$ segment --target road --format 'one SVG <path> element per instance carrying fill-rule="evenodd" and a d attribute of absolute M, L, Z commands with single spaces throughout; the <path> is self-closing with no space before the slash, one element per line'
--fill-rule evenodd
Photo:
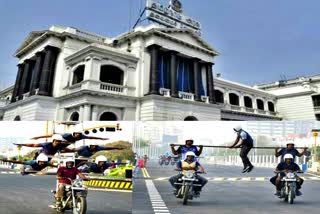
<path fill-rule="evenodd" d="M 146 175 L 145 171 L 137 173 L 133 195 L 133 213 L 140 214 L 158 213 L 185 214 L 202 214 L 211 213 L 235 214 L 244 213 L 248 214 L 281 213 L 302 213 L 315 214 L 320 212 L 319 200 L 320 186 L 320 177 L 307 174 L 302 175 L 305 179 L 302 191 L 303 195 L 297 198 L 294 204 L 290 205 L 284 202 L 273 195 L 275 190 L 274 186 L 269 181 L 269 177 L 273 176 L 272 168 L 256 168 L 250 173 L 241 174 L 242 167 L 233 166 L 203 165 L 207 173 L 205 176 L 209 181 L 201 193 L 201 197 L 192 201 L 188 205 L 183 205 L 181 199 L 177 199 L 172 193 L 172 188 L 168 181 L 169 176 L 174 175 L 173 166 L 160 166 L 155 162 L 150 161 L 146 168 L 150 178 Z"/>
<path fill-rule="evenodd" d="M 0 213 L 12 214 L 25 213 L 39 214 L 46 213 L 57 213 L 52 209 L 47 206 L 54 203 L 54 199 L 50 190 L 55 188 L 55 176 L 39 175 L 31 176 L 33 175 L 23 176 L 19 174 L 14 174 L 14 171 L 10 171 L 2 168 L 0 168 Z M 103 214 L 107 213 L 114 214 L 127 214 L 132 213 L 132 193 L 96 191 L 89 190 L 87 200 L 88 205 L 87 210 L 87 214 Z M 71 213 L 70 211 L 66 211 L 66 213 Z"/>

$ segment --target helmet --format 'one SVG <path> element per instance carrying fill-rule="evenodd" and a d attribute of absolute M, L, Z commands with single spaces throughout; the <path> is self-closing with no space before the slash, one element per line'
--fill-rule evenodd
<path fill-rule="evenodd" d="M 189 156 L 195 156 L 195 153 L 191 151 L 189 151 L 186 153 L 186 157 Z"/>
<path fill-rule="evenodd" d="M 101 155 L 97 156 L 95 159 L 95 163 L 98 164 L 100 162 L 106 162 L 107 160 L 107 158 L 105 156 Z"/>
<path fill-rule="evenodd" d="M 240 124 L 238 126 L 237 124 L 234 128 L 233 127 L 234 131 L 239 132 L 242 128 Z"/>
<path fill-rule="evenodd" d="M 194 142 L 192 141 L 194 141 L 193 138 L 189 137 L 190 138 L 185 138 L 185 142 L 190 141 Z"/>
<path fill-rule="evenodd" d="M 48 162 L 48 158 L 45 154 L 41 153 L 41 155 L 40 153 L 36 159 L 37 163 L 40 161 L 44 162 Z"/>
<path fill-rule="evenodd" d="M 74 166 L 75 162 L 74 158 L 68 157 L 70 158 L 66 158 L 64 161 L 64 166 L 68 167 L 67 166 L 68 161 L 69 162 L 73 162 L 72 168 Z"/>
<path fill-rule="evenodd" d="M 65 139 L 59 134 L 54 134 L 52 137 L 53 142 L 54 140 L 61 141 L 65 141 Z"/>
<path fill-rule="evenodd" d="M 80 128 L 76 127 L 72 129 L 72 133 L 81 133 L 84 131 Z"/>
<path fill-rule="evenodd" d="M 294 146 L 295 145 L 294 141 L 289 141 L 286 143 L 287 147 L 290 143 L 291 144 Z"/>
<path fill-rule="evenodd" d="M 293 159 L 293 156 L 290 154 L 285 154 L 284 156 L 284 160 L 287 159 Z"/>

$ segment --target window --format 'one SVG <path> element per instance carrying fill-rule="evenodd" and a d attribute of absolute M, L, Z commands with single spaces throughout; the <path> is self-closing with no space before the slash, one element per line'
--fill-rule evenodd
<path fill-rule="evenodd" d="M 313 100 L 314 107 L 320 107 L 320 95 L 314 95 L 316 96 L 312 96 L 312 100 Z"/>
<path fill-rule="evenodd" d="M 100 121 L 117 121 L 117 117 L 114 113 L 110 112 L 107 112 L 103 113 L 100 117 Z"/>
<path fill-rule="evenodd" d="M 185 118 L 184 121 L 197 121 L 199 120 L 195 117 L 193 116 L 189 116 Z"/>
<path fill-rule="evenodd" d="M 17 115 L 14 119 L 14 121 L 21 121 L 21 119 L 19 115 Z"/>
<path fill-rule="evenodd" d="M 263 100 L 259 99 L 257 99 L 257 109 L 262 110 L 264 110 L 264 104 Z"/>
<path fill-rule="evenodd" d="M 246 96 L 244 96 L 244 103 L 245 107 L 249 108 L 253 108 L 252 101 L 252 99 L 250 97 Z"/>
<path fill-rule="evenodd" d="M 70 121 L 79 121 L 79 113 L 77 112 L 73 112 L 70 117 Z"/>
<path fill-rule="evenodd" d="M 233 93 L 230 93 L 229 96 L 229 100 L 231 105 L 234 105 L 239 106 L 239 96 Z"/>
<path fill-rule="evenodd" d="M 268 104 L 268 108 L 270 112 L 275 112 L 274 104 L 273 103 L 269 101 Z"/>
<path fill-rule="evenodd" d="M 72 85 L 82 82 L 84 78 L 84 74 L 85 66 L 83 65 L 81 65 L 77 67 L 74 71 L 72 83 Z"/>
<path fill-rule="evenodd" d="M 224 94 L 219 90 L 215 90 L 215 96 L 216 102 L 220 103 L 224 103 Z"/>
<path fill-rule="evenodd" d="M 111 65 L 103 65 L 102 67 L 101 65 L 100 77 L 100 81 L 105 83 L 109 83 L 119 85 L 123 85 L 124 72 L 119 68 Z"/>

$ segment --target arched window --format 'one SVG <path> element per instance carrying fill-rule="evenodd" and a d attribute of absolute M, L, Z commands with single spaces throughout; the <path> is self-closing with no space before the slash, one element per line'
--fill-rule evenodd
<path fill-rule="evenodd" d="M 119 68 L 111 65 L 103 65 L 102 67 L 101 65 L 100 77 L 100 81 L 105 83 L 109 83 L 119 85 L 123 85 L 124 72 Z"/>
<path fill-rule="evenodd" d="M 79 121 L 79 113 L 77 112 L 73 112 L 70 117 L 70 121 Z"/>
<path fill-rule="evenodd" d="M 246 96 L 244 96 L 244 103 L 245 107 L 249 108 L 253 108 L 252 99 L 250 97 Z"/>
<path fill-rule="evenodd" d="M 17 115 L 14 119 L 14 121 L 21 121 L 21 119 L 19 115 Z"/>
<path fill-rule="evenodd" d="M 269 101 L 268 104 L 268 108 L 270 112 L 275 112 L 274 103 Z"/>
<path fill-rule="evenodd" d="M 85 66 L 83 65 L 78 66 L 76 69 L 75 69 L 73 73 L 74 73 L 73 76 L 72 85 L 82 82 L 84 78 L 84 74 Z"/>
<path fill-rule="evenodd" d="M 197 121 L 199 120 L 195 117 L 193 116 L 189 116 L 185 118 L 184 121 Z"/>
<path fill-rule="evenodd" d="M 219 90 L 215 90 L 215 96 L 216 102 L 220 103 L 224 103 L 224 94 Z"/>
<path fill-rule="evenodd" d="M 230 93 L 229 96 L 230 104 L 233 105 L 239 106 L 239 96 L 233 93 Z"/>
<path fill-rule="evenodd" d="M 259 99 L 257 99 L 257 109 L 262 110 L 264 110 L 264 104 L 263 100 Z"/>
<path fill-rule="evenodd" d="M 100 117 L 100 121 L 117 121 L 117 117 L 114 113 L 110 112 L 104 112 Z"/>

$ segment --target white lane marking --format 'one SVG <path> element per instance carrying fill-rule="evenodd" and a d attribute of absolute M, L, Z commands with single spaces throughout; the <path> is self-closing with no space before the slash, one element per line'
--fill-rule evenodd
<path fill-rule="evenodd" d="M 166 205 L 158 191 L 155 186 L 152 180 L 145 180 L 146 184 L 146 185 L 150 199 L 154 213 L 157 214 L 162 214 L 167 213 L 165 214 L 170 214 L 169 210 Z M 159 208 L 160 207 L 162 208 Z"/>
<path fill-rule="evenodd" d="M 306 174 L 320 178 L 320 176 L 319 176 L 315 174 L 305 172 L 305 174 Z"/>

